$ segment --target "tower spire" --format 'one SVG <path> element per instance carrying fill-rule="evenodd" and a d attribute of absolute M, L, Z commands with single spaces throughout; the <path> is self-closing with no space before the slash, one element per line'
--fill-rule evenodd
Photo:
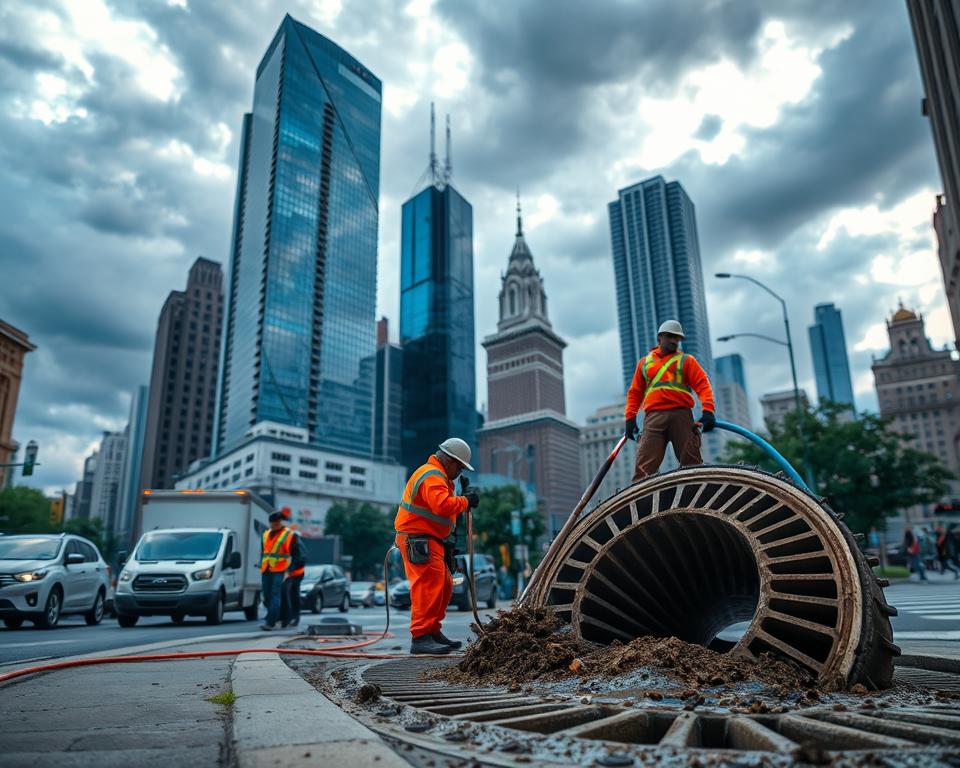
<path fill-rule="evenodd" d="M 450 116 L 448 112 L 446 115 L 445 138 L 445 155 L 444 178 L 445 183 L 449 183 L 452 177 L 452 162 L 451 139 Z"/>
<path fill-rule="evenodd" d="M 435 107 L 434 102 L 431 102 L 430 111 L 430 158 L 429 162 L 430 166 L 431 183 L 436 184 L 438 180 L 438 163 L 436 151 L 436 137 L 435 114 Z"/>
<path fill-rule="evenodd" d="M 517 187 L 517 237 L 521 237 L 523 235 L 522 226 L 522 218 L 520 196 L 519 191 L 519 187 Z"/>

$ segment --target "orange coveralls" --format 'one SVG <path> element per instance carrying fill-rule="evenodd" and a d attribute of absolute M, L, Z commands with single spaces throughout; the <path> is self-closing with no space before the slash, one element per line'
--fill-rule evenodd
<path fill-rule="evenodd" d="M 466 497 L 454 495 L 453 481 L 448 478 L 441 463 L 432 455 L 427 463 L 418 468 L 407 482 L 395 521 L 396 543 L 401 552 L 407 577 L 410 582 L 411 604 L 410 632 L 414 638 L 439 632 L 452 594 L 452 576 L 444 561 L 444 548 L 438 540 L 429 540 L 430 558 L 426 564 L 414 565 L 409 562 L 406 544 L 406 534 L 426 534 L 442 540 L 452 532 L 456 518 L 469 507 Z"/>

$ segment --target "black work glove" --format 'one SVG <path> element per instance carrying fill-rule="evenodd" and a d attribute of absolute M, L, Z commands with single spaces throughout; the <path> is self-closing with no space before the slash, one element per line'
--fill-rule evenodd
<path fill-rule="evenodd" d="M 702 430 L 704 433 L 712 431 L 715 427 L 716 421 L 714 413 L 710 411 L 703 411 L 698 420 L 702 426 Z"/>
<path fill-rule="evenodd" d="M 627 439 L 633 440 L 637 431 L 636 415 L 625 419 L 625 428 L 624 433 Z"/>
<path fill-rule="evenodd" d="M 470 488 L 464 493 L 464 497 L 468 500 L 468 505 L 470 509 L 475 508 L 479 505 L 480 497 L 479 491 L 475 488 Z"/>

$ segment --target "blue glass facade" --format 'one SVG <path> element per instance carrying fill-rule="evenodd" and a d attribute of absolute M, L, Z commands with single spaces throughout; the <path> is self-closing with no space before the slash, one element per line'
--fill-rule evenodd
<path fill-rule="evenodd" d="M 638 360 L 657 344 L 657 330 L 662 322 L 669 319 L 679 319 L 686 336 L 682 348 L 697 358 L 709 375 L 714 373 L 694 205 L 678 181 L 667 183 L 660 175 L 618 191 L 618 199 L 608 204 L 615 278 L 624 388 L 628 387 Z"/>
<path fill-rule="evenodd" d="M 738 354 L 731 354 L 719 357 L 714 360 L 714 366 L 717 379 L 722 382 L 738 384 L 746 393 L 747 389 L 744 371 L 743 358 Z"/>
<path fill-rule="evenodd" d="M 438 443 L 450 436 L 461 437 L 474 447 L 477 422 L 475 382 L 475 343 L 473 285 L 472 207 L 451 185 L 443 188 L 429 186 L 404 204 L 402 210 L 401 257 L 400 341 L 403 351 L 403 392 L 402 447 L 403 463 L 410 467 L 419 466 L 436 448 Z"/>
<path fill-rule="evenodd" d="M 313 445 L 367 455 L 372 451 L 372 379 L 361 363 L 374 355 L 381 107 L 381 82 L 333 42 L 286 16 L 258 68 L 252 112 L 244 118 L 231 261 L 230 290 L 217 415 L 215 449 L 218 454 L 240 441 L 252 424 L 267 420 L 307 428 Z"/>
<path fill-rule="evenodd" d="M 840 404 L 847 404 L 855 410 L 854 399 L 841 313 L 832 303 L 816 305 L 814 312 L 816 322 L 808 329 L 819 401 L 827 400 Z"/>

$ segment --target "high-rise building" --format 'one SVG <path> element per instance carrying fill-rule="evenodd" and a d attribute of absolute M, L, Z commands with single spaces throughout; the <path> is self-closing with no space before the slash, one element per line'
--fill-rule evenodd
<path fill-rule="evenodd" d="M 185 291 L 171 291 L 161 310 L 155 342 L 139 488 L 168 489 L 173 487 L 174 477 L 187 469 L 192 461 L 210 454 L 223 309 L 222 272 L 219 263 L 201 257 L 196 260 L 190 269 Z"/>
<path fill-rule="evenodd" d="M 740 354 L 735 353 L 714 358 L 715 378 L 719 381 L 731 382 L 738 384 L 746 393 L 747 389 L 743 358 Z"/>
<path fill-rule="evenodd" d="M 666 182 L 661 175 L 619 190 L 618 199 L 608 204 L 611 233 L 624 386 L 628 388 L 639 359 L 657 344 L 657 330 L 664 320 L 677 319 L 683 326 L 685 337 L 682 347 L 684 351 L 695 356 L 711 378 L 714 373 L 694 204 L 678 181 Z"/>
<path fill-rule="evenodd" d="M 960 340 L 960 232 L 958 219 L 960 202 L 960 32 L 960 6 L 956 0 L 906 0 L 908 8 L 926 96 L 922 101 L 922 113 L 929 117 L 945 194 L 938 197 L 934 223 L 939 241 L 939 253 L 945 288 L 954 328 L 955 339 Z"/>
<path fill-rule="evenodd" d="M 90 517 L 102 520 L 106 531 L 112 531 L 120 495 L 120 489 L 126 446 L 125 432 L 104 432 L 98 451 L 91 492 Z"/>
<path fill-rule="evenodd" d="M 129 545 L 132 539 L 137 506 L 141 491 L 142 463 L 149 397 L 149 388 L 141 384 L 135 391 L 131 399 L 128 422 L 125 429 L 126 447 L 120 483 L 120 490 L 116 513 L 108 529 L 115 536 L 123 543 Z"/>
<path fill-rule="evenodd" d="M 74 495 L 74 502 L 72 508 L 71 517 L 85 519 L 91 517 L 91 509 L 92 495 L 98 455 L 98 451 L 94 450 L 84 461 L 82 478 L 77 482 Z"/>
<path fill-rule="evenodd" d="M 548 317 L 546 295 L 543 282 L 524 237 L 518 202 L 517 233 L 499 296 L 499 320 L 496 333 L 486 337 L 482 343 L 487 352 L 488 417 L 478 435 L 479 469 L 482 473 L 503 475 L 529 484 L 538 499 L 548 532 L 556 534 L 578 501 L 582 490 L 579 486 L 580 470 L 579 427 L 565 415 L 563 352 L 566 343 L 553 329 Z"/>
<path fill-rule="evenodd" d="M 593 479 L 601 466 L 624 433 L 624 416 L 625 402 L 601 407 L 586 419 L 586 424 L 580 428 L 581 474 L 581 487 L 586 488 Z M 595 501 L 601 500 L 630 485 L 635 467 L 637 445 L 636 441 L 628 440 L 621 449 L 594 496 Z"/>
<path fill-rule="evenodd" d="M 960 362 L 954 360 L 949 350 L 934 350 L 926 336 L 923 316 L 901 306 L 886 323 L 891 349 L 884 357 L 874 360 L 872 367 L 881 416 L 892 417 L 894 429 L 901 433 L 915 436 L 910 447 L 935 455 L 955 477 L 960 477 L 960 460 L 958 456 L 958 439 L 960 435 Z"/>
<path fill-rule="evenodd" d="M 774 425 L 781 425 L 787 413 L 796 410 L 796 402 L 795 389 L 772 392 L 763 395 L 760 400 L 764 422 L 768 429 Z M 804 390 L 800 388 L 799 393 L 801 408 L 807 408 L 810 403 Z"/>
<path fill-rule="evenodd" d="M 855 410 L 854 397 L 841 313 L 831 302 L 816 305 L 814 312 L 814 324 L 808 328 L 816 382 L 818 399 L 822 402 L 827 401 L 842 405 L 849 405 L 851 410 Z"/>
<path fill-rule="evenodd" d="M 402 451 L 403 463 L 411 470 L 425 461 L 446 437 L 457 436 L 474 446 L 476 426 L 476 391 L 473 279 L 472 206 L 451 184 L 449 152 L 443 170 L 438 167 L 435 148 L 431 147 L 428 185 L 403 204 L 401 242 L 400 344 L 403 351 L 403 388 Z M 431 144 L 434 133 L 431 106 Z"/>
<path fill-rule="evenodd" d="M 16 451 L 19 445 L 13 440 L 12 433 L 22 374 L 23 361 L 26 354 L 36 349 L 24 332 L 5 322 L 0 319 L 0 488 L 6 487 L 7 472 L 12 473 L 12 469 L 1 466 L 12 462 L 11 457 Z"/>
<path fill-rule="evenodd" d="M 391 343 L 389 339 L 389 326 L 386 318 L 381 318 L 377 325 L 377 348 L 375 365 L 374 420 L 374 457 L 381 459 L 387 459 L 400 463 L 402 459 L 402 443 L 401 439 L 403 396 L 403 352 L 399 345 Z"/>
<path fill-rule="evenodd" d="M 742 357 L 738 353 L 717 357 L 714 362 L 716 371 L 713 383 L 718 418 L 752 429 L 751 417 Z M 731 437 L 729 432 L 718 431 L 725 448 Z"/>
<path fill-rule="evenodd" d="M 217 409 L 215 452 L 218 456 L 243 441 L 255 424 L 267 421 L 306 429 L 310 444 L 367 456 L 372 452 L 372 379 L 361 365 L 375 354 L 375 322 L 382 83 L 365 66 L 331 41 L 288 16 L 284 18 L 257 70 L 252 112 L 244 116 L 232 240 L 229 295 Z"/>

